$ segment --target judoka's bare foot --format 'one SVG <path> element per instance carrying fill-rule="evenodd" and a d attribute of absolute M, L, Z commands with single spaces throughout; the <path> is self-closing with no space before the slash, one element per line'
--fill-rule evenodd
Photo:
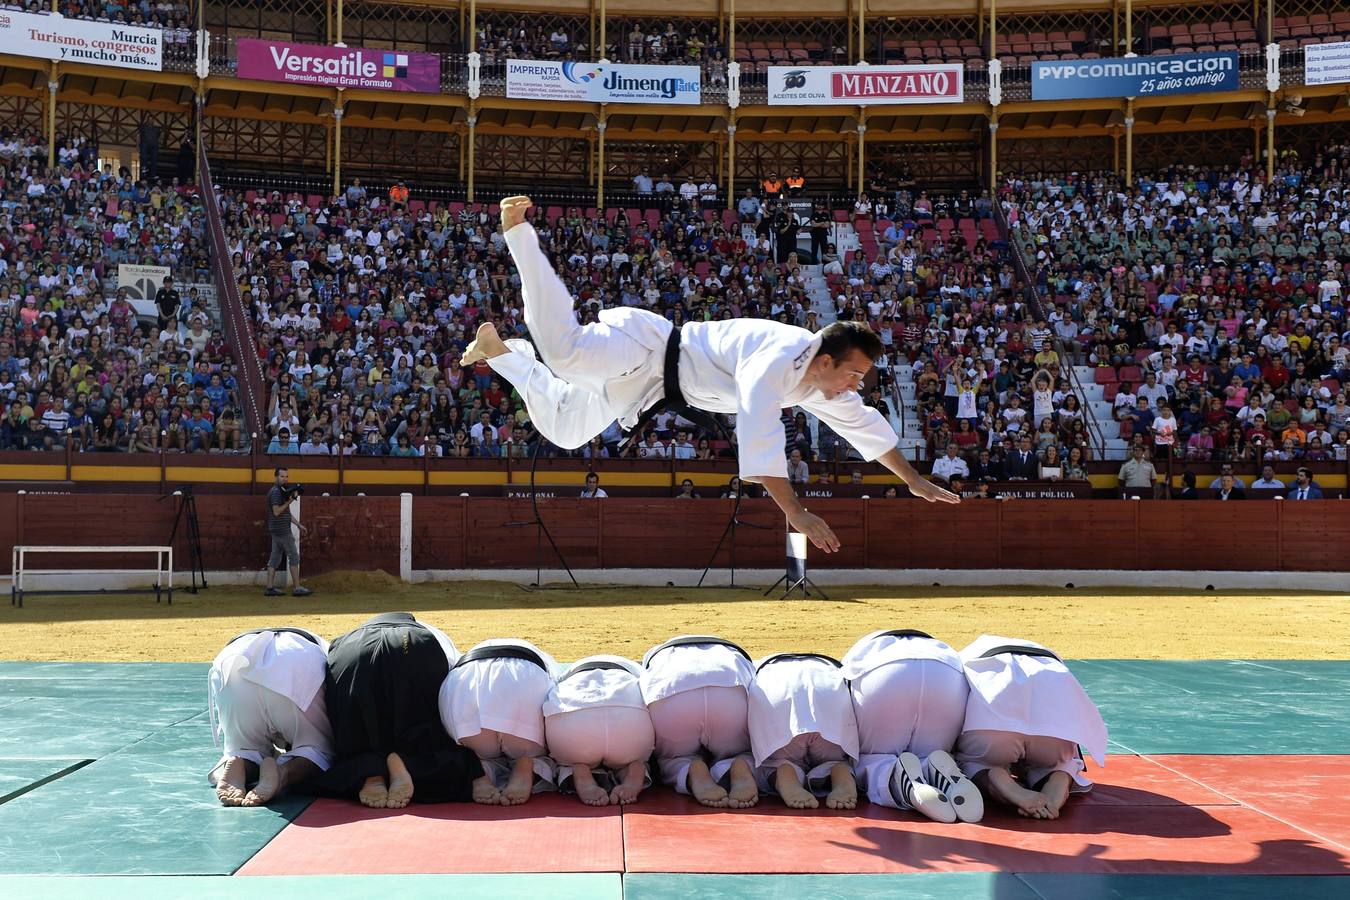
<path fill-rule="evenodd" d="M 272 757 L 264 757 L 260 764 L 260 772 L 258 781 L 254 788 L 245 795 L 239 805 L 246 807 L 254 807 L 264 805 L 279 793 L 281 786 L 281 776 L 276 759 Z"/>
<path fill-rule="evenodd" d="M 1007 769 L 995 767 L 981 774 L 989 791 L 995 798 L 1018 809 L 1019 814 L 1031 818 L 1046 818 L 1046 800 L 1039 792 L 1027 789 L 1018 783 Z"/>
<path fill-rule="evenodd" d="M 1046 818 L 1056 819 L 1068 798 L 1072 784 L 1071 776 L 1067 773 L 1062 771 L 1055 771 L 1049 776 L 1041 787 L 1039 792 L 1044 799 L 1045 803 Z"/>
<path fill-rule="evenodd" d="M 825 803 L 828 808 L 835 809 L 855 809 L 857 805 L 857 790 L 856 781 L 850 768 L 846 763 L 836 763 L 830 770 L 831 784 L 831 792 L 827 795 Z"/>
<path fill-rule="evenodd" d="M 501 794 L 496 788 L 491 777 L 487 775 L 483 775 L 473 781 L 472 786 L 472 798 L 474 802 L 489 805 L 501 805 Z"/>
<path fill-rule="evenodd" d="M 384 777 L 380 776 L 369 776 L 358 794 L 358 801 L 366 807 L 378 809 L 387 807 L 388 798 L 388 789 Z"/>
<path fill-rule="evenodd" d="M 579 798 L 583 803 L 589 806 L 606 806 L 610 801 L 609 794 L 595 782 L 593 773 L 588 766 L 576 766 L 573 770 L 573 787 Z"/>
<path fill-rule="evenodd" d="M 777 768 L 775 775 L 775 788 L 784 802 L 789 808 L 798 809 L 813 809 L 818 807 L 818 801 L 799 781 L 795 770 L 791 765 L 784 763 Z"/>
<path fill-rule="evenodd" d="M 759 800 L 758 789 L 753 770 L 748 762 L 743 758 L 738 758 L 733 763 L 730 770 L 730 788 L 728 792 L 728 808 L 750 808 L 757 804 Z"/>
<path fill-rule="evenodd" d="M 687 783 L 689 791 L 700 804 L 710 807 L 721 808 L 728 806 L 728 793 L 712 779 L 706 764 L 700 760 L 695 760 L 690 766 L 687 776 Z"/>
<path fill-rule="evenodd" d="M 501 210 L 500 214 L 503 233 L 525 221 L 526 212 L 533 204 L 528 196 L 518 195 L 505 198 L 500 203 Z"/>
<path fill-rule="evenodd" d="M 532 792 L 534 775 L 533 766 L 534 760 L 530 757 L 521 757 L 514 762 L 511 774 L 506 789 L 501 793 L 501 805 L 522 805 L 529 799 Z"/>
<path fill-rule="evenodd" d="M 387 758 L 389 777 L 386 808 L 403 808 L 408 805 L 414 795 L 414 785 L 410 775 L 404 763 L 396 753 L 390 753 Z"/>
<path fill-rule="evenodd" d="M 625 767 L 622 779 L 613 789 L 610 793 L 610 803 L 618 805 L 623 805 L 635 803 L 645 784 L 647 770 L 645 761 L 636 761 Z"/>
<path fill-rule="evenodd" d="M 473 365 L 480 361 L 497 357 L 509 353 L 509 349 L 500 337 L 493 323 L 484 321 L 477 330 L 475 339 L 466 348 L 460 359 L 460 366 L 465 367 Z"/>
<path fill-rule="evenodd" d="M 233 757 L 228 760 L 216 785 L 217 797 L 223 806 L 240 806 L 245 796 L 246 776 L 246 761 L 239 757 Z"/>

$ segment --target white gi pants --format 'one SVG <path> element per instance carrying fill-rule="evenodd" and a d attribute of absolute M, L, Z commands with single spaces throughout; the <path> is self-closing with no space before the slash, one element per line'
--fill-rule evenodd
<path fill-rule="evenodd" d="M 537 359 L 534 348 L 529 341 L 513 339 L 505 342 L 512 352 L 488 360 L 492 369 L 509 381 L 521 395 L 532 423 L 547 440 L 560 448 L 570 450 L 582 447 L 625 413 L 625 409 L 617 408 L 598 395 L 564 381 Z M 605 349 L 594 358 L 597 364 L 606 359 L 611 350 Z M 615 335 L 623 334 L 601 325 L 587 325 L 587 329 L 603 327 Z M 625 339 L 613 342 L 617 346 L 632 342 Z M 647 350 L 633 344 L 642 354 L 646 358 Z M 538 334 L 532 326 L 531 335 Z"/>
<path fill-rule="evenodd" d="M 592 769 L 598 780 L 602 777 L 614 784 L 623 779 L 623 769 L 635 762 L 644 762 L 653 754 L 656 738 L 650 715 L 646 709 L 623 706 L 609 706 L 578 709 L 545 717 L 545 726 L 549 752 L 558 765 L 557 782 L 561 788 L 571 779 L 573 767 L 582 766 Z"/>
<path fill-rule="evenodd" d="M 760 790 L 767 793 L 776 792 L 776 773 L 779 766 L 786 764 L 792 767 L 800 783 L 814 794 L 825 797 L 831 790 L 830 772 L 834 765 L 840 762 L 847 762 L 847 754 L 840 746 L 824 738 L 817 731 L 796 735 L 788 745 L 777 750 L 756 769 L 756 777 Z"/>
<path fill-rule="evenodd" d="M 859 784 L 873 803 L 896 808 L 909 808 L 891 792 L 891 777 L 900 753 L 912 752 L 925 764 L 929 755 L 938 750 L 951 751 L 961 733 L 969 690 L 965 674 L 937 660 L 914 659 L 891 662 L 863 674 L 850 682 L 859 730 L 861 756 L 855 770 Z"/>
<path fill-rule="evenodd" d="M 711 759 L 710 774 L 715 781 L 722 781 L 737 758 L 743 758 L 753 769 L 753 760 L 749 753 L 751 744 L 748 726 L 748 702 L 746 690 L 741 686 L 729 687 L 705 686 L 674 694 L 652 702 L 648 707 L 655 734 L 655 751 L 662 780 L 684 795 L 690 793 L 687 775 L 692 762 L 705 753 Z"/>
<path fill-rule="evenodd" d="M 953 756 L 965 775 L 971 778 L 991 768 L 1009 769 L 1025 787 L 1035 790 L 1053 772 L 1062 771 L 1070 775 L 1073 781 L 1071 793 L 1089 792 L 1093 783 L 1081 774 L 1085 767 L 1076 744 L 1064 739 L 1046 736 L 1032 736 L 1008 731 L 976 730 L 961 733 Z"/>
<path fill-rule="evenodd" d="M 210 782 L 216 785 L 228 759 L 238 757 L 258 765 L 266 757 L 276 757 L 280 766 L 295 758 L 307 758 L 322 770 L 329 769 L 333 755 L 331 727 L 327 716 L 323 689 L 319 690 L 308 708 L 303 711 L 287 697 L 240 677 L 233 677 L 215 695 L 225 756 L 208 775 Z"/>
<path fill-rule="evenodd" d="M 452 669 L 441 686 L 439 700 L 442 722 L 453 739 L 476 754 L 482 762 L 484 770 L 498 789 L 505 789 L 516 760 L 526 757 L 534 759 L 535 792 L 553 789 L 555 782 L 554 765 L 543 742 L 544 728 L 542 705 L 552 685 L 551 675 L 532 662 L 507 658 L 475 661 Z"/>

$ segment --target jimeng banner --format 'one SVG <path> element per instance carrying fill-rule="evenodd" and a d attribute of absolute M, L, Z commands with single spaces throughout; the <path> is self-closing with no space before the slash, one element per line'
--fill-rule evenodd
<path fill-rule="evenodd" d="M 242 78 L 298 84 L 379 90 L 436 93 L 440 91 L 440 57 L 435 54 L 359 48 L 345 48 L 249 38 L 238 40 L 238 75 Z"/>
<path fill-rule="evenodd" d="M 1055 100 L 1140 97 L 1170 94 L 1233 91 L 1239 89 L 1239 55 L 1235 52 L 1208 53 L 1036 62 L 1031 65 L 1032 100 Z"/>
<path fill-rule="evenodd" d="M 959 64 L 931 64 L 933 65 L 820 67 L 769 66 L 768 71 L 768 104 L 773 105 L 867 105 L 935 103 L 957 103 L 963 100 L 963 66 Z"/>
<path fill-rule="evenodd" d="M 696 66 L 671 66 L 609 63 L 605 65 L 581 62 L 508 59 L 507 63 L 506 86 L 508 98 L 609 103 L 698 104 L 701 99 L 701 69 Z"/>
<path fill-rule="evenodd" d="M 61 61 L 161 72 L 163 63 L 163 32 L 159 28 L 95 22 L 77 19 L 67 19 L 59 15 L 40 15 L 0 9 L 0 53 Z"/>

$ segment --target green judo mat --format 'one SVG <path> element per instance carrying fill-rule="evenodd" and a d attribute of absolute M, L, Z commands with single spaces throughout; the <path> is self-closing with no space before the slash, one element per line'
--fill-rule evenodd
<path fill-rule="evenodd" d="M 372 897 L 454 898 L 460 900 L 618 900 L 623 895 L 619 874 L 517 874 L 511 875 L 265 876 L 245 879 L 226 877 L 70 877 L 0 876 L 0 896 L 30 900 L 141 900 L 148 896 L 202 900 L 255 900 L 259 898 L 289 898 L 303 896 L 322 896 L 323 900 L 365 900 Z"/>
<path fill-rule="evenodd" d="M 0 662 L 0 875 L 231 875 L 304 809 L 307 801 L 296 798 L 265 809 L 220 808 L 204 776 L 218 759 L 206 717 L 206 664 L 96 664 Z M 1344 685 L 1350 681 L 1350 662 L 1213 661 L 1187 662 L 1089 660 L 1069 663 L 1103 711 L 1116 753 L 1342 755 L 1350 745 L 1350 716 L 1345 712 Z M 1015 887 L 995 880 L 990 896 L 1016 898 Z M 922 876 L 905 876 L 906 892 L 922 890 Z M 866 880 L 847 887 L 848 896 L 863 897 Z M 11 892 L 0 886 L 4 896 L 38 896 L 27 891 Z M 633 890 L 665 889 L 641 880 Z M 1321 896 L 1310 886 L 1304 897 Z M 781 896 L 749 893 L 725 896 Z"/>

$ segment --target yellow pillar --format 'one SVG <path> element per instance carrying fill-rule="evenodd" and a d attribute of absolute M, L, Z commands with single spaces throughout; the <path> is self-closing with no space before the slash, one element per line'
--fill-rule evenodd
<path fill-rule="evenodd" d="M 736 129 L 735 118 L 736 114 L 733 109 L 730 113 L 727 128 L 727 145 L 728 149 L 726 182 L 727 188 L 727 209 L 734 209 L 736 202 L 735 193 L 735 154 L 736 144 L 735 139 Z"/>
<path fill-rule="evenodd" d="M 334 107 L 334 139 L 333 162 L 333 193 L 336 197 L 342 194 L 341 178 L 341 156 L 342 134 L 342 121 L 344 113 L 342 96 L 339 88 L 339 95 Z"/>
<path fill-rule="evenodd" d="M 606 0 L 600 0 L 600 19 L 599 26 L 600 40 L 598 51 L 592 55 L 597 60 L 606 57 L 607 47 L 607 15 Z"/>
<path fill-rule="evenodd" d="M 199 78 L 195 98 L 196 116 L 194 126 L 194 142 L 196 149 L 200 152 L 204 147 L 203 141 L 205 96 L 204 91 L 204 80 Z M 194 168 L 196 165 L 196 160 L 194 160 Z"/>
<path fill-rule="evenodd" d="M 866 0 L 857 0 L 858 4 L 857 35 L 857 60 L 861 62 L 865 61 L 865 12 Z"/>
<path fill-rule="evenodd" d="M 1132 0 L 1126 0 L 1125 25 L 1125 53 L 1133 53 L 1133 27 Z"/>
<path fill-rule="evenodd" d="M 344 0 L 336 0 L 336 39 L 335 43 L 342 44 L 344 39 L 343 32 Z"/>
<path fill-rule="evenodd" d="M 1276 110 L 1274 106 L 1274 96 L 1272 92 L 1269 101 L 1269 105 L 1266 111 L 1267 124 L 1266 131 L 1266 150 L 1267 154 L 1266 175 L 1266 191 L 1270 191 L 1274 181 L 1276 156 L 1275 151 L 1275 126 Z"/>
<path fill-rule="evenodd" d="M 988 180 L 990 197 L 995 199 L 998 195 L 998 156 L 997 151 L 998 109 L 991 109 L 989 124 L 990 141 L 989 164 L 989 175 Z"/>
<path fill-rule="evenodd" d="M 476 0 L 470 0 L 469 35 L 469 52 L 476 52 Z"/>
<path fill-rule="evenodd" d="M 989 58 L 997 58 L 996 46 L 997 36 L 997 0 L 990 0 L 989 31 Z"/>
<path fill-rule="evenodd" d="M 1133 184 L 1133 146 L 1134 106 L 1133 100 L 1127 98 L 1124 122 L 1125 128 L 1125 176 L 1127 188 Z"/>
<path fill-rule="evenodd" d="M 857 194 L 861 195 L 865 188 L 865 134 L 867 129 L 866 122 L 867 112 L 866 107 L 860 107 L 859 114 L 859 121 L 857 127 L 858 140 L 857 155 Z"/>
<path fill-rule="evenodd" d="M 55 166 L 56 154 L 55 146 L 56 134 L 56 101 L 59 84 L 58 65 L 57 61 L 52 61 L 49 68 L 47 115 L 46 134 L 48 149 L 48 157 L 47 164 L 49 168 Z"/>
<path fill-rule="evenodd" d="M 597 140 L 598 160 L 596 182 L 597 186 L 596 195 L 596 206 L 597 210 L 604 208 L 604 191 L 605 169 L 604 155 L 605 149 L 605 134 L 607 127 L 606 114 L 602 111 L 596 125 L 598 136 Z"/>
<path fill-rule="evenodd" d="M 1274 0 L 1267 0 L 1266 17 L 1266 32 L 1265 39 L 1268 43 L 1273 40 L 1273 8 Z"/>
<path fill-rule="evenodd" d="M 731 61 L 735 60 L 735 38 L 736 16 L 736 7 L 735 0 L 730 0 L 728 32 L 727 44 L 728 48 L 727 55 L 727 60 Z"/>
<path fill-rule="evenodd" d="M 471 101 L 467 119 L 468 131 L 466 200 L 470 203 L 474 202 L 475 198 L 474 188 L 475 170 L 476 123 L 477 119 L 476 101 Z"/>
<path fill-rule="evenodd" d="M 1112 0 L 1112 7 L 1111 11 L 1112 21 L 1112 55 L 1118 54 L 1120 45 L 1120 15 L 1119 0 Z"/>

